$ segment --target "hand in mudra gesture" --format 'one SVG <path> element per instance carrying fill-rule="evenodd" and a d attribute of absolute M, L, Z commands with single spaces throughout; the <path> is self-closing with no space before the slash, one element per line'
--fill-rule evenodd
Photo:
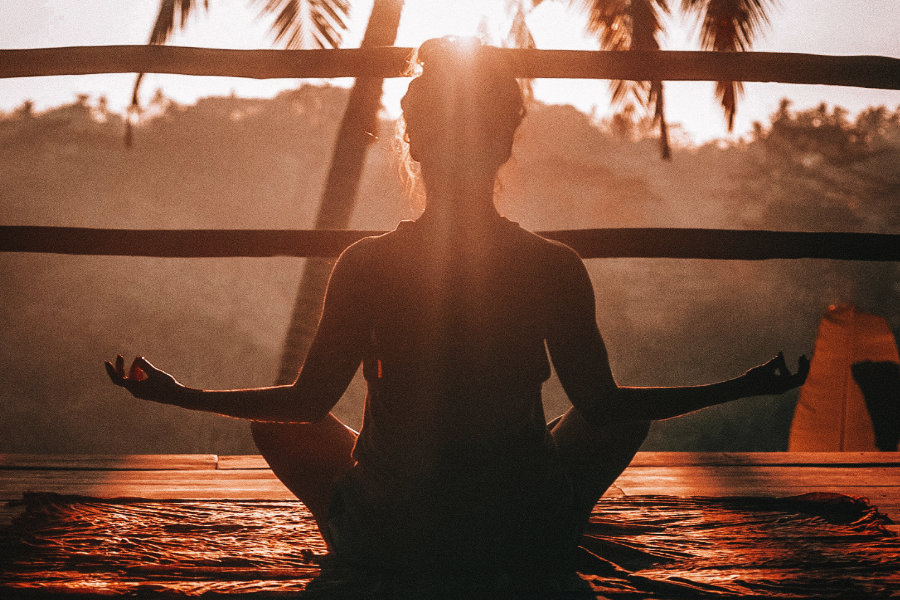
<path fill-rule="evenodd" d="M 149 361 L 139 356 L 134 359 L 128 373 L 125 372 L 125 362 L 122 355 L 117 355 L 115 365 L 105 360 L 106 371 L 113 383 L 128 390 L 136 398 L 166 403 L 173 399 L 178 390 L 181 386 L 173 376 L 153 366 Z"/>
<path fill-rule="evenodd" d="M 745 373 L 743 377 L 751 395 L 777 395 L 799 386 L 803 385 L 809 373 L 810 367 L 810 361 L 805 355 L 801 355 L 798 362 L 798 368 L 796 373 L 791 373 L 786 363 L 783 353 L 779 352 L 776 356 L 765 363 L 752 368 Z"/>

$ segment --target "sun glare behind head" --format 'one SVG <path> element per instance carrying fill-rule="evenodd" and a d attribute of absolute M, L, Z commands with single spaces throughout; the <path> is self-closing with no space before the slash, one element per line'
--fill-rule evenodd
<path fill-rule="evenodd" d="M 475 59 L 478 52 L 482 47 L 482 41 L 475 37 L 444 36 L 444 37 L 428 40 L 419 47 L 415 61 L 421 65 L 430 65 L 435 68 L 438 64 L 443 71 L 449 69 L 453 71 L 467 68 Z"/>
<path fill-rule="evenodd" d="M 417 47 L 426 40 L 446 36 L 456 36 L 462 38 L 473 36 L 480 38 L 486 43 L 498 43 L 504 36 L 508 27 L 508 19 L 503 2 L 486 3 L 482 0 L 454 0 L 454 2 L 436 2 L 432 0 L 418 3 L 405 3 L 403 27 L 398 37 L 398 45 L 413 46 Z"/>
<path fill-rule="evenodd" d="M 448 42 L 454 44 L 458 49 L 458 53 L 463 56 L 471 57 L 482 45 L 482 41 L 478 38 L 474 36 L 458 36 L 452 35 L 445 38 Z"/>

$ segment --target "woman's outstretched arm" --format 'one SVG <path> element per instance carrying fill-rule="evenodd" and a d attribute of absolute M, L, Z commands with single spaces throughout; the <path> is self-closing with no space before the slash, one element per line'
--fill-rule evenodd
<path fill-rule="evenodd" d="M 653 420 L 670 418 L 718 404 L 746 397 L 780 394 L 803 384 L 809 371 L 809 360 L 804 356 L 800 357 L 797 373 L 792 373 L 786 364 L 783 354 L 780 353 L 766 363 L 754 367 L 738 377 L 721 382 L 705 385 L 670 387 L 618 387 L 622 405 L 621 412 L 626 416 L 633 412 L 638 414 L 632 418 Z"/>
<path fill-rule="evenodd" d="M 557 296 L 559 311 L 547 339 L 548 348 L 559 378 L 572 403 L 589 422 L 604 425 L 616 422 L 667 419 L 706 407 L 746 397 L 781 393 L 803 384 L 809 369 L 809 360 L 801 356 L 797 374 L 790 372 L 781 354 L 733 379 L 708 385 L 673 387 L 621 387 L 616 385 L 610 367 L 606 348 L 596 323 L 593 288 L 582 261 L 575 255 L 561 271 L 567 281 Z"/>
<path fill-rule="evenodd" d="M 123 357 L 119 355 L 114 364 L 106 362 L 105 367 L 113 383 L 125 388 L 138 398 L 232 417 L 263 421 L 286 422 L 313 422 L 325 417 L 340 398 L 359 366 L 366 341 L 367 328 L 364 307 L 360 305 L 362 280 L 360 262 L 360 244 L 356 244 L 344 253 L 337 263 L 330 279 L 320 322 L 303 367 L 293 384 L 257 388 L 226 390 L 203 390 L 184 386 L 171 375 L 157 368 L 141 356 L 136 358 L 127 374 Z"/>

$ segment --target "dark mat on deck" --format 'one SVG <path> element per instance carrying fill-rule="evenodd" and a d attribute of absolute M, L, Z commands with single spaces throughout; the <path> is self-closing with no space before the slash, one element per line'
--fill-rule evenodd
<path fill-rule="evenodd" d="M 900 598 L 900 543 L 887 518 L 862 500 L 830 494 L 812 494 L 785 499 L 637 497 L 601 500 L 583 541 L 578 568 L 592 590 L 578 597 L 637 598 Z M 165 502 L 128 499 L 110 501 L 44 494 L 27 495 L 20 505 L 21 513 L 0 535 L 0 598 L 35 598 L 119 595 L 146 597 L 223 596 L 271 597 L 293 595 L 306 588 L 319 573 L 319 556 L 325 549 L 306 510 L 297 502 L 251 502 L 243 501 Z M 304 595 L 342 597 L 356 589 L 360 598 L 371 597 L 380 586 L 367 575 L 345 583 L 335 576 Z M 446 588 L 446 582 L 435 576 L 430 580 L 431 592 Z M 420 593 L 417 597 L 438 597 L 437 593 Z"/>

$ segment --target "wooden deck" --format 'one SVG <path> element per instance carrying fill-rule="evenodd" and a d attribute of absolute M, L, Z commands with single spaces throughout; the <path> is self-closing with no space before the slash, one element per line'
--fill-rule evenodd
<path fill-rule="evenodd" d="M 833 492 L 864 497 L 900 524 L 900 453 L 719 453 L 641 452 L 609 491 L 607 496 L 655 495 L 728 497 L 733 496 L 786 496 L 810 492 Z M 46 455 L 0 454 L 0 501 L 19 500 L 25 492 L 49 492 L 106 498 L 133 497 L 162 500 L 278 500 L 293 499 L 259 456 L 175 455 Z"/>

